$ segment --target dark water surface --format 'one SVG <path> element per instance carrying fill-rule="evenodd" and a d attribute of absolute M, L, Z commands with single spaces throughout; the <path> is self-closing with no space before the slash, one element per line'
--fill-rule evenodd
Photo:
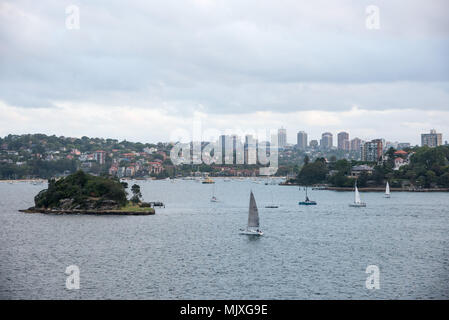
<path fill-rule="evenodd" d="M 368 208 L 348 208 L 354 196 L 349 192 L 311 191 L 311 198 L 319 202 L 317 207 L 301 207 L 296 203 L 305 197 L 297 188 L 242 181 L 225 182 L 217 178 L 216 186 L 200 184 L 194 181 L 138 181 L 146 201 L 165 201 L 166 208 L 158 209 L 155 216 L 57 216 L 16 212 L 33 204 L 33 196 L 45 186 L 26 183 L 0 183 L 0 299 L 282 299 L 424 299 L 449 298 L 449 193 L 393 193 L 391 199 L 385 199 L 381 193 L 361 193 Z M 259 209 L 263 237 L 255 238 L 239 235 L 238 230 L 246 224 L 250 189 L 254 192 Z M 80 266 L 81 290 L 67 290 L 65 270 L 68 265 Z M 367 290 L 365 286 L 367 265 L 377 265 L 380 269 L 380 290 Z M 220 202 L 210 203 L 213 187 Z M 280 209 L 264 209 L 273 201 L 280 205 Z"/>

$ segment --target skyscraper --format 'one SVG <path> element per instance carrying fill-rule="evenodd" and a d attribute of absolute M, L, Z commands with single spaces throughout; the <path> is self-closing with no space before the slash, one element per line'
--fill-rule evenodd
<path fill-rule="evenodd" d="M 362 140 L 358 138 L 353 138 L 355 139 L 352 139 L 350 143 L 350 147 L 351 151 L 356 151 L 360 152 L 361 144 L 362 144 Z"/>
<path fill-rule="evenodd" d="M 244 150 L 245 164 L 256 164 L 257 162 L 257 139 L 254 139 L 252 135 L 246 135 L 245 138 Z"/>
<path fill-rule="evenodd" d="M 340 150 L 349 151 L 349 134 L 346 132 L 341 132 L 339 133 L 338 134 L 338 149 Z"/>
<path fill-rule="evenodd" d="M 432 129 L 429 134 L 421 134 L 421 142 L 422 146 L 436 147 L 442 145 L 442 135 L 441 133 L 437 133 L 436 130 Z"/>
<path fill-rule="evenodd" d="M 332 133 L 326 132 L 322 134 L 322 138 L 320 141 L 320 147 L 325 150 L 331 149 L 333 146 L 333 137 Z"/>
<path fill-rule="evenodd" d="M 278 147 L 280 148 L 284 148 L 286 146 L 287 142 L 287 136 L 286 129 L 282 128 L 280 129 L 278 129 Z"/>
<path fill-rule="evenodd" d="M 303 131 L 299 131 L 297 134 L 297 145 L 298 149 L 303 150 L 305 150 L 308 144 L 308 137 L 307 133 Z"/>

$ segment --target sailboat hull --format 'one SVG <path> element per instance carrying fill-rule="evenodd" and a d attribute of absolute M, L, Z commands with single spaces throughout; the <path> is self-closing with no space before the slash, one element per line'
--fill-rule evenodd
<path fill-rule="evenodd" d="M 264 235 L 263 234 L 263 232 L 259 230 L 260 231 L 255 230 L 247 229 L 245 230 L 241 230 L 240 233 L 242 235 L 260 236 Z"/>
<path fill-rule="evenodd" d="M 366 204 L 364 203 L 359 203 L 355 204 L 349 204 L 349 207 L 366 207 Z"/>
<path fill-rule="evenodd" d="M 312 205 L 316 205 L 318 204 L 314 201 L 304 201 L 302 202 L 298 202 L 299 205 L 308 205 L 306 206 Z"/>

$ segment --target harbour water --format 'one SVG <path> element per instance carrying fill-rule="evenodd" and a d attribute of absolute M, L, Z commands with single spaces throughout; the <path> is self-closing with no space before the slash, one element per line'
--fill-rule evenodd
<path fill-rule="evenodd" d="M 348 204 L 354 200 L 351 192 L 309 191 L 309 197 L 318 202 L 318 206 L 298 206 L 298 201 L 304 199 L 304 193 L 296 187 L 265 185 L 263 180 L 256 182 L 249 180 L 227 182 L 216 178 L 216 185 L 206 185 L 193 181 L 138 181 L 145 201 L 163 201 L 167 207 L 158 209 L 155 216 L 82 216 L 27 214 L 16 211 L 33 206 L 33 197 L 46 185 L 27 183 L 0 183 L 0 299 L 449 299 L 449 197 L 447 193 L 393 193 L 390 199 L 384 198 L 382 193 L 361 193 L 362 200 L 367 203 L 367 208 L 349 208 Z M 239 229 L 246 226 L 250 191 L 254 193 L 259 209 L 262 237 L 239 236 Z M 377 265 L 380 270 L 380 289 L 368 290 L 365 286 L 367 265 Z M 76 265 L 80 270 L 80 290 L 66 290 L 66 267 Z M 210 202 L 213 191 L 220 202 Z M 280 205 L 277 209 L 264 208 L 273 203 Z"/>

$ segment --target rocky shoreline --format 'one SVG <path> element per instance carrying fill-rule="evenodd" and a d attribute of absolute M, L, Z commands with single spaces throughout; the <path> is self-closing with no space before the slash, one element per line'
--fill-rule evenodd
<path fill-rule="evenodd" d="M 72 214 L 81 215 L 79 214 L 88 215 L 154 215 L 156 211 L 152 208 L 148 208 L 148 210 L 142 211 L 137 211 L 115 210 L 90 210 L 74 209 L 68 210 L 56 209 L 38 208 L 32 207 L 28 209 L 20 210 L 18 212 L 29 213 L 34 213 L 53 214 L 57 215 L 66 214 Z"/>

